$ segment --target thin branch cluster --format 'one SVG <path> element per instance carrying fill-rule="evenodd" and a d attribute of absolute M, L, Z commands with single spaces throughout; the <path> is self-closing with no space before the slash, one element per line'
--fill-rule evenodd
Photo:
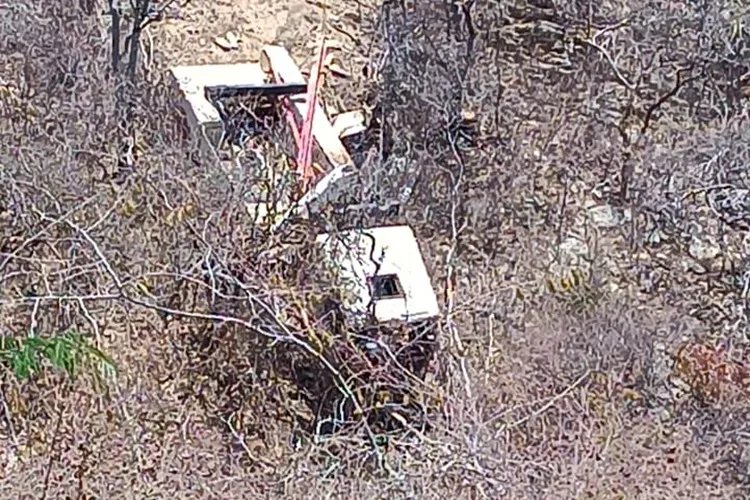
<path fill-rule="evenodd" d="M 747 377 L 750 271 L 748 248 L 748 97 L 750 93 L 750 13 L 742 1 L 573 1 L 349 2 L 333 5 L 337 30 L 352 22 L 348 39 L 364 64 L 363 76 L 336 87 L 344 102 L 357 102 L 369 111 L 368 131 L 348 142 L 360 170 L 343 198 L 311 221 L 292 220 L 271 232 L 248 211 L 248 197 L 258 196 L 258 173 L 287 161 L 289 141 L 273 127 L 249 139 L 248 102 L 226 101 L 223 112 L 232 125 L 229 153 L 244 148 L 242 162 L 206 158 L 185 129 L 174 90 L 156 68 L 139 66 L 141 34 L 157 29 L 170 2 L 137 1 L 131 10 L 111 1 L 105 16 L 88 1 L 75 6 L 23 1 L 0 7 L 0 336 L 15 352 L 0 363 L 0 491 L 3 497 L 102 497 L 415 498 L 744 498 L 748 496 Z M 441 318 L 429 328 L 355 328 L 339 306 L 345 293 L 312 243 L 316 235 L 375 222 L 413 226 L 442 305 Z M 95 356 L 95 377 L 65 377 L 66 356 L 49 348 L 72 331 Z M 48 355 L 19 365 L 26 345 L 44 346 Z M 12 367 L 32 367 L 18 378 Z"/>

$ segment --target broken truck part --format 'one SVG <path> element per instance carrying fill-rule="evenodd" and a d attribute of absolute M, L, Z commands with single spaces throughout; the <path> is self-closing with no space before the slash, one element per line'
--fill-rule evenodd
<path fill-rule="evenodd" d="M 381 399 L 374 407 L 384 410 L 379 414 L 388 420 L 410 414 L 409 419 L 416 423 L 422 418 L 423 412 L 410 404 L 411 390 L 403 384 L 404 370 L 419 379 L 424 379 L 435 354 L 437 346 L 436 332 L 440 312 L 437 299 L 415 235 L 408 225 L 363 228 L 332 234 L 321 234 L 315 240 L 323 255 L 323 268 L 329 278 L 330 294 L 321 312 L 322 324 L 340 340 L 341 362 L 369 386 Z M 351 347 L 361 354 L 353 354 Z"/>
<path fill-rule="evenodd" d="M 296 155 L 308 163 L 303 176 L 298 180 L 301 189 L 298 197 L 280 210 L 272 224 L 274 228 L 294 213 L 305 217 L 322 205 L 329 189 L 355 171 L 351 157 L 340 139 L 340 131 L 333 127 L 320 103 L 310 97 L 316 91 L 311 81 L 309 86 L 300 69 L 284 47 L 270 45 L 263 48 L 260 63 L 217 64 L 173 67 L 171 72 L 182 96 L 189 128 L 200 140 L 203 153 L 212 159 L 216 159 L 226 137 L 225 125 L 220 111 L 214 103 L 218 99 L 243 95 L 257 95 L 274 96 L 287 103 L 286 110 L 290 128 L 299 153 L 304 153 L 303 132 L 305 121 L 309 120 L 309 133 L 329 164 L 318 171 L 310 168 L 313 164 L 309 153 Z M 257 206 L 258 212 L 271 213 L 271 207 Z"/>
<path fill-rule="evenodd" d="M 436 333 L 440 312 L 438 302 L 414 232 L 408 225 L 393 225 L 400 204 L 406 202 L 412 190 L 404 158 L 370 164 L 373 176 L 366 176 L 367 166 L 356 167 L 341 138 L 365 132 L 366 120 L 363 112 L 344 112 L 335 117 L 333 125 L 317 97 L 316 83 L 321 61 L 326 62 L 324 43 L 308 81 L 284 47 L 264 46 L 259 63 L 173 67 L 172 72 L 180 90 L 190 129 L 197 134 L 205 151 L 220 170 L 228 169 L 234 186 L 240 185 L 249 212 L 264 216 L 272 231 L 284 222 L 294 225 L 293 214 L 309 217 L 325 211 L 326 215 L 311 222 L 325 233 L 293 250 L 295 257 L 282 263 L 282 271 L 293 268 L 296 258 L 303 258 L 312 272 L 321 271 L 323 294 L 318 288 L 300 316 L 315 315 L 315 325 L 293 333 L 302 335 L 346 377 L 357 381 L 357 394 L 340 395 L 326 370 L 311 378 L 323 381 L 309 390 L 321 398 L 316 411 L 335 428 L 352 419 L 356 409 L 367 408 L 367 421 L 380 417 L 404 423 L 406 414 L 414 423 L 426 415 L 403 378 L 424 378 L 436 349 Z M 393 200 L 382 199 L 383 186 L 399 192 Z M 372 194 L 356 182 L 360 177 L 379 190 Z M 220 156 L 226 144 L 232 153 L 230 164 Z M 303 360 L 313 371 L 318 365 L 318 357 Z M 279 193 L 293 191 L 278 205 Z M 274 247 L 283 252 L 286 245 Z"/>
<path fill-rule="evenodd" d="M 361 324 L 373 321 L 380 324 L 392 322 L 414 323 L 437 318 L 439 314 L 438 302 L 414 232 L 409 226 L 385 226 L 346 231 L 338 234 L 323 234 L 317 237 L 316 242 L 323 250 L 325 258 L 334 274 L 338 287 L 345 291 L 347 302 L 342 304 L 347 312 Z"/>

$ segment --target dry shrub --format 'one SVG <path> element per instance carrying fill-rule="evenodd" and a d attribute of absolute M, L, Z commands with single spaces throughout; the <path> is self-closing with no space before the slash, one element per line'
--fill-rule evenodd
<path fill-rule="evenodd" d="M 661 390 L 668 382 L 671 366 L 661 367 L 664 361 L 653 345 L 679 346 L 681 335 L 695 326 L 678 315 L 641 309 L 617 300 L 607 300 L 585 316 L 567 314 L 556 302 L 546 298 L 527 316 L 526 329 L 500 336 L 497 358 L 474 375 L 476 397 L 482 402 L 465 409 L 466 432 L 474 433 L 479 463 L 492 471 L 491 478 L 503 481 L 504 492 L 514 497 L 565 498 L 671 498 L 696 495 L 705 496 L 739 494 L 737 482 L 725 486 L 717 481 L 717 469 L 711 465 L 713 451 L 704 447 L 693 438 L 693 426 L 674 418 Z"/>
<path fill-rule="evenodd" d="M 389 2 L 363 23 L 379 46 L 369 67 L 374 78 L 352 94 L 373 98 L 373 128 L 359 147 L 363 166 L 355 194 L 374 203 L 400 196 L 404 181 L 417 179 L 401 217 L 415 227 L 445 308 L 437 355 L 425 380 L 408 386 L 430 426 L 378 427 L 349 408 L 340 433 L 313 432 L 337 404 L 352 398 L 324 398 L 330 386 L 368 388 L 373 380 L 359 376 L 361 356 L 339 337 L 320 353 L 331 327 L 313 314 L 330 290 L 312 278 L 310 237 L 322 228 L 296 223 L 271 236 L 250 225 L 242 202 L 250 186 L 218 164 L 203 162 L 172 120 L 176 106 L 162 81 L 133 84 L 117 95 L 100 21 L 73 8 L 19 2 L 1 9 L 0 65 L 3 69 L 0 145 L 0 325 L 13 335 L 48 334 L 74 326 L 115 357 L 121 372 L 104 393 L 45 374 L 19 387 L 3 372 L 2 391 L 25 405 L 3 414 L 4 473 L 0 491 L 8 497 L 39 496 L 329 497 L 468 498 L 674 498 L 747 496 L 745 421 L 747 402 L 676 394 L 670 383 L 675 355 L 678 370 L 711 386 L 728 381 L 735 364 L 699 347 L 679 351 L 685 340 L 704 346 L 708 331 L 723 332 L 739 352 L 747 313 L 741 306 L 746 257 L 736 227 L 741 216 L 746 131 L 742 93 L 747 36 L 733 27 L 747 16 L 727 2 L 671 3 L 477 2 Z M 686 245 L 708 233 L 722 240 L 721 252 L 736 269 L 724 269 L 709 260 L 686 268 Z M 566 296 L 545 291 L 545 282 L 562 280 L 572 260 L 584 270 L 590 291 Z M 623 218 L 616 224 L 595 224 L 589 212 L 593 201 Z M 124 126 L 116 95 L 127 97 L 130 121 Z M 407 385 L 408 373 L 394 369 L 386 378 Z M 699 308 L 723 312 L 709 318 Z"/>
<path fill-rule="evenodd" d="M 677 354 L 675 366 L 676 375 L 689 385 L 692 391 L 697 395 L 709 401 L 715 402 L 728 399 L 746 399 L 748 394 L 748 372 L 744 365 L 741 361 L 731 359 L 725 348 L 703 344 L 685 344 Z"/>
<path fill-rule="evenodd" d="M 67 41 L 65 49 L 79 45 L 91 64 L 77 72 L 71 90 L 30 88 L 24 102 L 35 107 L 36 116 L 21 116 L 22 109 L 11 108 L 19 122 L 4 122 L 1 134 L 15 149 L 2 151 L 2 262 L 4 335 L 48 335 L 74 325 L 114 357 L 121 371 L 106 393 L 97 393 L 85 384 L 69 386 L 41 375 L 15 393 L 33 402 L 4 413 L 8 448 L 5 490 L 10 495 L 124 495 L 128 490 L 145 495 L 176 491 L 201 496 L 230 488 L 239 494 L 267 495 L 275 481 L 304 481 L 310 467 L 324 474 L 333 459 L 348 471 L 376 461 L 380 451 L 367 421 L 346 410 L 356 429 L 305 452 L 294 450 L 297 430 L 307 439 L 332 410 L 310 400 L 331 400 L 325 393 L 347 385 L 364 389 L 356 366 L 337 374 L 332 365 L 357 362 L 357 355 L 341 358 L 338 348 L 351 348 L 343 341 L 333 347 L 330 358 L 318 352 L 313 338 L 331 334 L 311 316 L 323 290 L 304 276 L 312 227 L 288 227 L 270 237 L 252 225 L 242 204 L 250 185 L 217 164 L 198 163 L 194 146 L 171 121 L 176 105 L 162 82 L 126 82 L 108 73 L 106 54 L 91 55 L 102 41 L 80 36 L 81 32 L 103 33 L 98 18 L 82 16 L 78 24 L 54 33 Z M 55 8 L 31 10 L 13 6 L 14 21 L 40 28 L 45 21 L 58 22 Z M 50 61 L 30 57 L 37 31 L 12 33 L 24 40 L 29 71 L 43 71 Z M 23 85 L 43 84 L 43 77 L 27 82 L 20 78 L 7 84 L 12 96 Z M 4 393 L 15 383 L 4 373 Z M 128 85 L 128 93 L 117 94 L 116 86 Z M 123 123 L 122 95 L 129 123 Z M 28 476 L 40 478 L 32 485 L 25 483 Z M 233 482 L 236 475 L 245 476 L 240 485 Z M 218 478 L 207 483 L 202 474 Z M 352 389 L 345 390 L 350 405 Z"/>

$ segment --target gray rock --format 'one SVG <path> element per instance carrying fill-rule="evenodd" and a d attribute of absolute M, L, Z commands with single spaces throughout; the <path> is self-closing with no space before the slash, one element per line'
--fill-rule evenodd
<path fill-rule="evenodd" d="M 573 237 L 569 237 L 561 242 L 556 253 L 554 248 L 549 249 L 550 259 L 554 262 L 550 267 L 550 272 L 555 275 L 567 275 L 571 268 L 579 268 L 586 270 L 588 266 L 585 257 L 587 257 L 589 252 L 589 247 L 583 240 Z"/>
<path fill-rule="evenodd" d="M 698 262 L 693 258 L 689 259 L 683 259 L 681 262 L 682 272 L 691 272 L 699 274 L 703 274 L 707 272 L 707 268 Z"/>
<path fill-rule="evenodd" d="M 623 217 L 615 208 L 610 205 L 599 205 L 588 208 L 588 215 L 593 225 L 599 228 L 605 229 L 616 228 L 623 222 Z"/>
<path fill-rule="evenodd" d="M 654 229 L 649 231 L 643 239 L 643 243 L 650 246 L 655 247 L 660 245 L 663 241 L 667 239 L 662 231 L 658 229 Z"/>
<path fill-rule="evenodd" d="M 712 260 L 719 256 L 721 252 L 721 248 L 714 238 L 707 236 L 698 237 L 694 236 L 691 240 L 688 250 L 689 255 L 698 261 Z"/>
<path fill-rule="evenodd" d="M 564 240 L 560 245 L 560 253 L 569 258 L 572 261 L 577 261 L 581 257 L 587 255 L 589 251 L 588 245 L 583 241 L 577 238 L 569 237 Z"/>

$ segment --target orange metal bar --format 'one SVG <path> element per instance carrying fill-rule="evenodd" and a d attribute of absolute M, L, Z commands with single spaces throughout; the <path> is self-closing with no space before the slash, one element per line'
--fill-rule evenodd
<path fill-rule="evenodd" d="M 307 107 L 307 114 L 302 125 L 302 132 L 300 138 L 301 143 L 298 152 L 297 167 L 303 183 L 305 187 L 309 181 L 316 176 L 311 167 L 313 142 L 312 137 L 312 129 L 315 110 L 317 102 L 317 95 L 320 84 L 320 77 L 326 51 L 326 41 L 323 37 L 319 50 L 317 63 L 313 65 L 308 83 L 308 90 L 306 98 Z"/>
<path fill-rule="evenodd" d="M 300 131 L 288 96 L 284 96 L 281 98 L 284 108 L 285 116 L 287 120 L 293 136 L 298 152 L 302 146 Z M 284 83 L 277 71 L 272 69 L 272 75 L 275 81 L 279 83 Z"/>

